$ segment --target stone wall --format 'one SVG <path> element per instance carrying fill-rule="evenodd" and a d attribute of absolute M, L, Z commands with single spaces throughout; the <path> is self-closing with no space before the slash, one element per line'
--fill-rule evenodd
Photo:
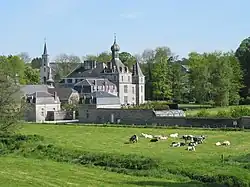
<path fill-rule="evenodd" d="M 175 117 L 156 117 L 152 110 L 132 110 L 124 109 L 126 110 L 120 109 L 83 109 L 79 111 L 79 122 L 86 123 L 112 123 L 133 124 L 141 125 L 152 124 L 164 125 L 181 124 L 185 124 L 185 118 L 183 117 L 173 118 Z"/>
<path fill-rule="evenodd" d="M 86 108 L 81 108 L 79 112 L 79 123 L 95 123 L 99 124 L 104 123 L 118 123 L 125 124 L 148 125 L 146 124 L 153 125 L 157 125 L 176 126 L 174 125 L 185 127 L 202 127 L 221 128 L 228 127 L 226 128 L 235 127 L 239 127 L 250 128 L 250 117 L 234 118 L 236 119 L 228 118 L 197 118 L 175 117 L 157 117 L 152 110 L 120 109 L 96 109 L 93 107 Z"/>
<path fill-rule="evenodd" d="M 73 112 L 61 111 L 48 111 L 47 114 L 46 121 L 50 121 L 63 120 L 70 120 L 74 119 L 74 117 Z"/>
<path fill-rule="evenodd" d="M 195 117 L 197 118 L 186 118 L 186 126 L 199 127 L 203 127 L 220 128 L 228 127 L 230 128 L 235 127 L 236 124 L 236 127 L 240 127 L 241 118 L 234 119 L 230 118 L 201 118 Z"/>

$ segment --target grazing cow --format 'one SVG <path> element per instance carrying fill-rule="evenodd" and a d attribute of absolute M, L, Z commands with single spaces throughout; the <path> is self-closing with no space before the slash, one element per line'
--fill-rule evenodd
<path fill-rule="evenodd" d="M 193 137 L 195 136 L 192 135 L 183 135 L 182 138 L 183 139 L 185 140 L 186 143 L 188 140 L 193 141 Z"/>
<path fill-rule="evenodd" d="M 152 135 L 148 134 L 141 133 L 141 136 L 145 137 L 143 138 L 148 138 L 152 139 L 154 137 Z"/>
<path fill-rule="evenodd" d="M 177 142 L 172 142 L 171 146 L 174 147 L 180 147 L 180 142 L 175 143 Z"/>
<path fill-rule="evenodd" d="M 162 136 L 158 138 L 161 140 L 167 140 L 168 137 L 166 136 Z"/>
<path fill-rule="evenodd" d="M 158 138 L 154 138 L 149 141 L 151 142 L 155 142 L 159 141 Z"/>
<path fill-rule="evenodd" d="M 195 142 L 191 142 L 187 145 L 190 146 L 195 146 L 199 143 Z"/>
<path fill-rule="evenodd" d="M 197 144 L 202 144 L 205 139 L 205 137 L 203 136 L 195 136 L 197 137 L 193 137 L 193 141 L 199 143 Z"/>
<path fill-rule="evenodd" d="M 228 141 L 224 141 L 222 144 L 222 145 L 229 146 L 230 144 L 230 142 Z"/>
<path fill-rule="evenodd" d="M 180 141 L 180 146 L 185 146 L 186 144 L 187 143 L 181 142 Z"/>
<path fill-rule="evenodd" d="M 153 135 L 153 138 L 161 138 L 163 136 L 161 135 Z"/>
<path fill-rule="evenodd" d="M 195 147 L 193 146 L 188 146 L 187 149 L 189 151 L 195 151 Z"/>
<path fill-rule="evenodd" d="M 178 133 L 173 133 L 175 134 L 170 134 L 169 137 L 174 138 L 178 138 Z"/>
<path fill-rule="evenodd" d="M 138 142 L 138 138 L 137 135 L 135 135 L 131 136 L 131 138 L 129 140 L 130 142 L 135 143 L 136 142 L 137 143 Z"/>
<path fill-rule="evenodd" d="M 214 144 L 217 146 L 221 146 L 221 142 L 218 142 Z"/>

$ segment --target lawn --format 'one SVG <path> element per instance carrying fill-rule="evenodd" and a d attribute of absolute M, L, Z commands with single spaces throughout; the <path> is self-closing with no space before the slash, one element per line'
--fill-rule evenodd
<path fill-rule="evenodd" d="M 204 110 L 208 111 L 211 116 L 215 115 L 219 112 L 217 111 L 228 111 L 231 109 L 229 108 L 235 107 L 237 106 L 231 106 L 227 107 L 223 107 L 209 108 Z M 192 109 L 185 111 L 186 115 L 189 116 L 193 116 L 197 115 L 197 113 L 205 109 L 203 108 L 199 108 L 201 109 Z M 250 105 L 242 105 L 243 107 L 250 108 Z"/>
<path fill-rule="evenodd" d="M 81 186 L 88 187 L 99 187 L 103 186 L 108 187 L 125 186 L 129 187 L 138 186 L 144 186 L 145 183 L 148 186 L 184 186 L 188 186 L 188 184 L 194 184 L 187 180 L 185 182 L 181 181 L 167 180 L 163 180 L 147 177 L 137 177 L 128 175 L 116 174 L 118 173 L 104 171 L 100 169 L 83 167 L 71 164 L 54 162 L 49 160 L 43 161 L 34 159 L 30 159 L 19 157 L 11 157 L 1 157 L 0 162 L 0 176 L 1 180 L 0 185 L 2 187 L 69 187 Z"/>
<path fill-rule="evenodd" d="M 250 153 L 250 143 L 249 138 L 250 132 L 238 131 L 215 131 L 201 130 L 165 129 L 133 128 L 111 127 L 77 126 L 61 125 L 37 125 L 27 124 L 19 131 L 24 134 L 38 134 L 44 136 L 47 143 L 51 143 L 64 148 L 74 150 L 88 151 L 98 153 L 121 154 L 134 154 L 141 155 L 157 159 L 161 161 L 163 166 L 170 171 L 182 171 L 202 174 L 210 176 L 219 175 L 236 176 L 242 179 L 250 181 L 250 173 L 248 169 L 244 169 L 239 163 L 229 162 L 231 163 L 221 163 L 221 157 L 223 154 L 225 158 L 230 157 L 243 156 Z M 163 134 L 168 135 L 172 133 L 201 135 L 202 134 L 208 137 L 205 143 L 197 147 L 196 152 L 187 152 L 184 147 L 176 148 L 171 148 L 169 145 L 174 139 L 154 143 L 150 143 L 148 139 L 139 139 L 138 144 L 124 144 L 132 134 L 139 134 L 143 132 L 151 134 Z M 231 146 L 227 147 L 218 147 L 214 145 L 218 141 L 223 141 L 228 139 L 231 143 Z M 178 181 L 180 176 L 176 176 L 175 181 Z"/>

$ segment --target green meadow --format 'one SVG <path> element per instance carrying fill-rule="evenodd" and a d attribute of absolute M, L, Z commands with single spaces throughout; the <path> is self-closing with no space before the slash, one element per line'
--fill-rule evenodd
<path fill-rule="evenodd" d="M 0 162 L 1 166 L 0 170 L 1 180 L 0 186 L 119 186 L 210 186 L 249 186 L 250 176 L 250 167 L 249 163 L 250 143 L 249 138 L 250 132 L 246 131 L 232 131 L 180 129 L 167 129 L 116 127 L 64 125 L 24 124 L 18 133 L 25 135 L 37 135 L 42 138 L 37 141 L 30 140 L 13 146 L 5 140 L 1 140 L 3 145 L 5 143 L 10 151 L 3 152 Z M 156 135 L 168 135 L 172 133 L 200 135 L 206 135 L 207 139 L 204 143 L 197 146 L 196 151 L 188 151 L 183 147 L 174 148 L 170 146 L 171 142 L 176 141 L 182 141 L 179 139 L 171 138 L 157 142 L 150 142 L 149 139 L 139 138 L 139 143 L 129 144 L 126 143 L 131 135 L 135 134 L 139 135 L 141 132 Z M 231 142 L 231 146 L 216 146 L 215 142 L 227 140 Z"/>

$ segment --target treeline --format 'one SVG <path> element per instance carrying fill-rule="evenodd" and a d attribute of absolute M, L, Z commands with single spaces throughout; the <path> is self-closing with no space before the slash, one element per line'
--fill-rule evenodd
<path fill-rule="evenodd" d="M 250 37 L 241 42 L 240 46 L 235 52 L 233 51 L 225 52 L 217 51 L 206 53 L 201 53 L 191 52 L 187 58 L 180 59 L 167 47 L 158 47 L 155 49 L 147 49 L 141 54 L 133 55 L 127 52 L 121 52 L 119 56 L 122 62 L 131 69 L 133 64 L 138 60 L 141 62 L 141 68 L 145 76 L 146 82 L 146 100 L 162 100 L 180 103 L 186 103 L 211 104 L 217 106 L 222 106 L 242 104 L 250 104 L 250 62 Z M 99 62 L 108 62 L 111 58 L 111 52 L 103 52 L 97 55 L 87 55 L 81 58 L 75 55 L 59 54 L 54 60 L 55 64 L 54 69 L 56 72 L 55 81 L 58 81 L 72 71 L 78 64 L 85 60 L 95 60 Z M 22 53 L 18 56 L 25 62 L 29 81 L 23 81 L 26 82 L 31 82 L 35 83 L 38 80 L 28 67 L 34 70 L 38 71 L 41 63 L 41 58 L 30 59 L 27 53 Z"/>

